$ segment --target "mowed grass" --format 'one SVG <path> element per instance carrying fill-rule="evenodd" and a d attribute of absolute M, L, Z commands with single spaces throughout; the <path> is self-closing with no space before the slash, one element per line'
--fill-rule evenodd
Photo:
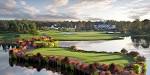
<path fill-rule="evenodd" d="M 107 40 L 120 39 L 118 38 L 122 35 L 115 33 L 117 34 L 107 34 L 103 32 L 67 32 L 53 31 L 43 31 L 45 32 L 41 31 L 40 34 L 46 34 L 53 37 L 54 38 L 58 40 L 71 41 L 85 41 L 100 40 Z"/>
<path fill-rule="evenodd" d="M 27 54 L 34 54 L 34 55 L 38 53 L 41 53 L 43 55 L 47 55 L 62 56 L 66 56 L 78 59 L 86 63 L 92 63 L 96 62 L 108 64 L 114 63 L 122 65 L 127 64 L 133 62 L 133 58 L 130 57 L 125 55 L 110 53 L 102 53 L 86 52 L 77 52 L 72 50 L 68 48 L 38 48 L 40 49 L 36 49 L 32 51 L 27 52 Z"/>
<path fill-rule="evenodd" d="M 24 34 L 14 33 L 0 33 L 0 40 L 5 41 L 3 40 L 8 41 L 15 41 L 17 39 L 28 39 L 34 37 L 39 37 L 40 35 Z"/>
<path fill-rule="evenodd" d="M 0 33 L 0 40 L 15 40 L 16 34 L 17 33 Z"/>
<path fill-rule="evenodd" d="M 23 39 L 28 39 L 34 37 L 38 37 L 43 35 L 47 35 L 52 37 L 60 41 L 85 41 L 100 40 L 107 40 L 120 39 L 118 38 L 122 35 L 120 34 L 115 33 L 117 34 L 107 34 L 103 32 L 64 32 L 58 31 L 51 30 L 47 31 L 37 31 L 40 33 L 36 35 L 28 34 L 12 33 L 8 32 L 4 33 L 5 32 L 1 33 L 0 34 L 0 40 L 8 40 Z"/>

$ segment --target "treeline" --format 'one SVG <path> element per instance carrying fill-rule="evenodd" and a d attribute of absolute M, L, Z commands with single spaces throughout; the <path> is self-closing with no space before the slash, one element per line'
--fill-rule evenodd
<path fill-rule="evenodd" d="M 141 21 L 138 19 L 134 20 L 133 22 L 127 21 L 119 21 L 121 22 L 113 21 L 109 23 L 114 24 L 116 25 L 118 30 L 123 33 L 125 33 L 131 35 L 150 35 L 150 20 L 146 19 Z"/>
<path fill-rule="evenodd" d="M 87 21 L 75 21 L 77 22 L 71 21 L 56 22 L 42 21 L 38 21 L 22 20 L 1 20 L 0 23 L 0 30 L 3 31 L 9 31 L 25 33 L 33 33 L 37 31 L 35 30 L 42 29 L 46 29 L 48 27 L 55 26 L 57 28 L 75 28 L 75 31 L 97 31 L 94 27 L 94 25 L 101 24 L 105 24 L 116 25 L 116 31 L 118 31 L 126 34 L 135 35 L 145 35 L 150 34 L 150 20 L 146 19 L 142 21 L 141 21 L 137 19 L 138 20 L 132 21 L 134 22 L 126 21 L 117 21 L 113 20 L 99 21 L 95 22 Z"/>
<path fill-rule="evenodd" d="M 117 21 L 113 20 L 99 21 L 95 22 L 87 21 L 80 21 L 74 22 L 70 21 L 69 23 L 69 21 L 59 22 L 37 22 L 38 24 L 36 25 L 43 26 L 41 27 L 40 28 L 44 27 L 44 26 L 49 27 L 56 24 L 57 26 L 55 27 L 61 27 L 72 28 L 76 26 L 76 31 L 92 31 L 90 30 L 94 31 L 98 31 L 94 28 L 94 25 L 101 24 L 105 24 L 116 25 L 116 31 L 126 34 L 131 35 L 150 35 L 150 20 L 146 19 L 141 21 L 138 19 L 132 22 L 130 21 Z"/>
<path fill-rule="evenodd" d="M 22 33 L 27 33 L 36 34 L 37 32 L 37 28 L 38 30 L 37 25 L 35 22 L 27 20 L 1 20 L 0 23 L 0 31 L 7 32 L 5 31 L 9 32 L 13 32 Z"/>
<path fill-rule="evenodd" d="M 134 21 L 130 24 L 130 25 L 128 29 L 128 31 L 131 33 L 129 34 L 140 35 L 142 34 L 143 35 L 149 34 L 150 36 L 150 20 L 146 19 L 142 21 L 139 21 L 138 19 Z"/>
<path fill-rule="evenodd" d="M 75 21 L 77 22 L 71 21 L 65 21 L 51 22 L 37 21 L 37 26 L 38 24 L 39 28 L 48 27 L 52 27 L 50 26 L 55 25 L 55 27 L 60 28 L 75 28 L 75 31 L 90 31 L 94 30 L 94 26 L 96 22 L 87 21 L 89 22 L 83 21 Z M 103 22 L 99 22 L 97 23 L 101 23 Z"/>

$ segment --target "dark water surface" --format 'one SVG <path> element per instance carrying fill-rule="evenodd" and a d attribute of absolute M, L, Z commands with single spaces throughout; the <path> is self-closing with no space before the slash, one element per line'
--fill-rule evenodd
<path fill-rule="evenodd" d="M 0 75 L 62 75 L 60 74 L 55 72 L 49 71 L 47 71 L 46 69 L 42 69 L 39 73 L 36 69 L 32 68 L 29 68 L 17 66 L 10 67 L 9 62 L 9 60 L 8 53 L 6 53 L 0 52 Z"/>

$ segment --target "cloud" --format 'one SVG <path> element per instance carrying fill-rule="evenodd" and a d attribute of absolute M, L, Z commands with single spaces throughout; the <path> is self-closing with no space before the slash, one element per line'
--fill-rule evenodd
<path fill-rule="evenodd" d="M 17 19 L 28 18 L 32 18 L 39 13 L 39 10 L 33 6 L 30 5 L 25 2 L 27 1 L 23 0 L 19 1 L 20 0 L 3 0 L 1 1 L 0 2 L 0 14 L 1 18 L 8 18 Z"/>
<path fill-rule="evenodd" d="M 37 16 L 32 19 L 39 20 L 51 20 L 55 21 L 62 20 L 74 20 L 78 18 L 64 14 L 55 14 L 57 15 L 49 14 L 37 14 L 39 15 L 35 15 Z"/>
<path fill-rule="evenodd" d="M 90 17 L 94 14 L 99 13 L 97 12 L 101 12 L 108 9 L 109 7 L 110 9 L 112 5 L 111 5 L 114 0 L 79 0 L 79 2 L 78 3 L 73 5 L 68 8 L 68 12 L 69 11 L 78 17 L 84 19 L 86 17 Z"/>
<path fill-rule="evenodd" d="M 69 0 L 54 0 L 53 4 L 47 6 L 46 9 L 47 10 L 49 14 L 56 15 L 68 16 L 74 18 L 72 19 L 77 18 L 82 20 L 84 17 L 90 17 L 85 14 L 85 13 L 89 11 L 94 11 L 97 12 L 97 10 L 95 11 L 95 9 L 99 9 L 100 10 L 106 9 L 110 7 L 111 2 L 112 2 L 116 0 L 77 0 L 77 3 L 74 3 L 70 5 L 69 2 Z"/>
<path fill-rule="evenodd" d="M 109 19 L 124 20 L 130 20 L 140 18 L 148 18 L 150 13 L 150 0 L 44 0 L 46 1 L 41 0 L 37 0 L 37 2 L 34 2 L 30 0 L 0 0 L 0 18 L 10 18 L 19 19 L 26 18 L 28 19 L 43 20 L 45 19 L 50 20 L 90 20 Z M 40 5 L 40 6 L 38 5 L 39 3 Z"/>
<path fill-rule="evenodd" d="M 31 5 L 30 5 L 25 1 L 27 0 L 23 0 L 19 1 L 15 0 L 13 1 L 17 1 L 16 4 L 15 6 L 14 4 L 14 8 L 15 9 L 11 10 L 10 11 L 11 14 L 9 14 L 1 12 L 0 13 L 1 18 L 9 18 L 20 19 L 24 18 L 38 20 L 60 20 L 71 19 L 75 19 L 75 17 L 74 17 L 69 14 L 59 12 L 55 14 L 49 13 L 51 12 L 45 13 L 47 12 L 41 13 L 39 12 L 42 10 L 37 9 L 35 6 Z M 56 10 L 56 11 L 61 7 L 66 5 L 67 3 L 68 5 L 68 0 L 60 0 L 62 1 L 58 0 L 54 0 L 54 2 L 51 8 L 50 9 L 54 11 Z M 8 2 L 4 2 L 1 4 L 5 4 Z M 5 9 L 4 7 L 2 7 L 6 10 L 6 6 Z"/>
<path fill-rule="evenodd" d="M 150 13 L 150 7 L 145 7 L 147 8 L 138 8 L 130 11 L 129 14 L 130 12 L 129 18 L 134 19 L 139 19 L 143 16 L 148 15 L 146 14 Z"/>
<path fill-rule="evenodd" d="M 110 0 L 79 0 L 79 2 L 99 2 L 108 1 L 112 1 Z"/>
<path fill-rule="evenodd" d="M 21 11 L 22 9 L 22 13 L 23 12 L 30 15 L 30 16 L 34 16 L 40 12 L 40 10 L 39 10 L 33 6 L 29 5 L 24 1 L 23 0 L 20 2 L 22 6 Z"/>
<path fill-rule="evenodd" d="M 54 0 L 54 7 L 59 7 L 64 6 L 68 4 L 69 0 Z"/>
<path fill-rule="evenodd" d="M 87 17 L 86 20 L 91 21 L 98 21 L 103 20 L 101 18 L 97 18 L 91 17 Z"/>
<path fill-rule="evenodd" d="M 13 15 L 15 11 L 15 14 L 17 9 L 16 7 L 17 3 L 16 0 L 0 0 L 0 18 L 5 18 L 9 19 L 10 18 L 14 18 L 11 16 L 15 16 Z"/>
<path fill-rule="evenodd" d="M 16 5 L 16 1 L 14 0 L 1 0 L 0 3 L 0 12 L 10 13 L 11 11 L 15 10 Z"/>
<path fill-rule="evenodd" d="M 20 5 L 26 5 L 26 2 L 23 0 L 19 2 L 22 4 Z"/>
<path fill-rule="evenodd" d="M 53 4 L 46 6 L 45 8 L 49 13 L 53 14 L 57 14 L 59 11 L 60 7 L 62 7 L 68 4 L 69 0 L 53 0 Z"/>
<path fill-rule="evenodd" d="M 74 12 L 69 9 L 68 8 L 72 5 L 69 5 L 69 0 L 53 0 L 53 4 L 51 4 L 45 7 L 45 9 L 48 13 L 49 14 L 39 15 L 38 16 L 38 17 L 47 19 L 52 20 L 52 19 L 55 20 L 73 20 L 78 18 L 76 17 Z"/>
<path fill-rule="evenodd" d="M 24 12 L 32 16 L 37 15 L 35 14 L 39 13 L 39 10 L 36 8 L 32 6 L 26 5 L 28 6 L 22 7 L 24 8 Z"/>
<path fill-rule="evenodd" d="M 128 11 L 126 12 L 130 15 L 127 16 L 132 19 L 139 19 L 144 16 L 150 13 L 150 1 L 148 0 L 138 0 L 132 3 L 128 6 Z"/>

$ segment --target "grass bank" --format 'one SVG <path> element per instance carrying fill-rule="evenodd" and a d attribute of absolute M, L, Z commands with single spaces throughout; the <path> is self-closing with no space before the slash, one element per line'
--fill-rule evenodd
<path fill-rule="evenodd" d="M 27 54 L 34 54 L 41 53 L 43 55 L 47 55 L 62 56 L 66 56 L 70 57 L 75 58 L 82 61 L 86 63 L 92 63 L 96 62 L 100 63 L 109 64 L 113 63 L 122 65 L 130 63 L 134 61 L 133 58 L 130 57 L 125 55 L 119 54 L 110 53 L 106 53 L 100 52 L 102 53 L 87 52 L 77 52 L 72 50 L 68 48 L 38 48 L 40 49 L 36 49 L 32 51 L 27 52 Z"/>
<path fill-rule="evenodd" d="M 43 31 L 45 32 L 41 31 L 40 34 L 46 34 L 51 36 L 58 40 L 73 41 L 85 41 L 100 40 L 107 40 L 120 39 L 118 38 L 122 35 L 120 34 L 115 33 L 113 34 L 107 34 L 103 32 L 67 32 L 53 31 Z"/>
<path fill-rule="evenodd" d="M 50 30 L 48 31 L 37 31 L 40 33 L 36 35 L 28 34 L 14 33 L 6 32 L 0 33 L 0 40 L 8 40 L 6 41 L 10 40 L 10 41 L 18 39 L 28 39 L 34 37 L 38 37 L 44 35 L 52 36 L 54 38 L 60 41 L 86 41 L 101 40 L 109 40 L 120 39 L 118 38 L 122 35 L 117 33 L 111 34 L 107 34 L 103 32 L 66 32 L 54 31 Z"/>

